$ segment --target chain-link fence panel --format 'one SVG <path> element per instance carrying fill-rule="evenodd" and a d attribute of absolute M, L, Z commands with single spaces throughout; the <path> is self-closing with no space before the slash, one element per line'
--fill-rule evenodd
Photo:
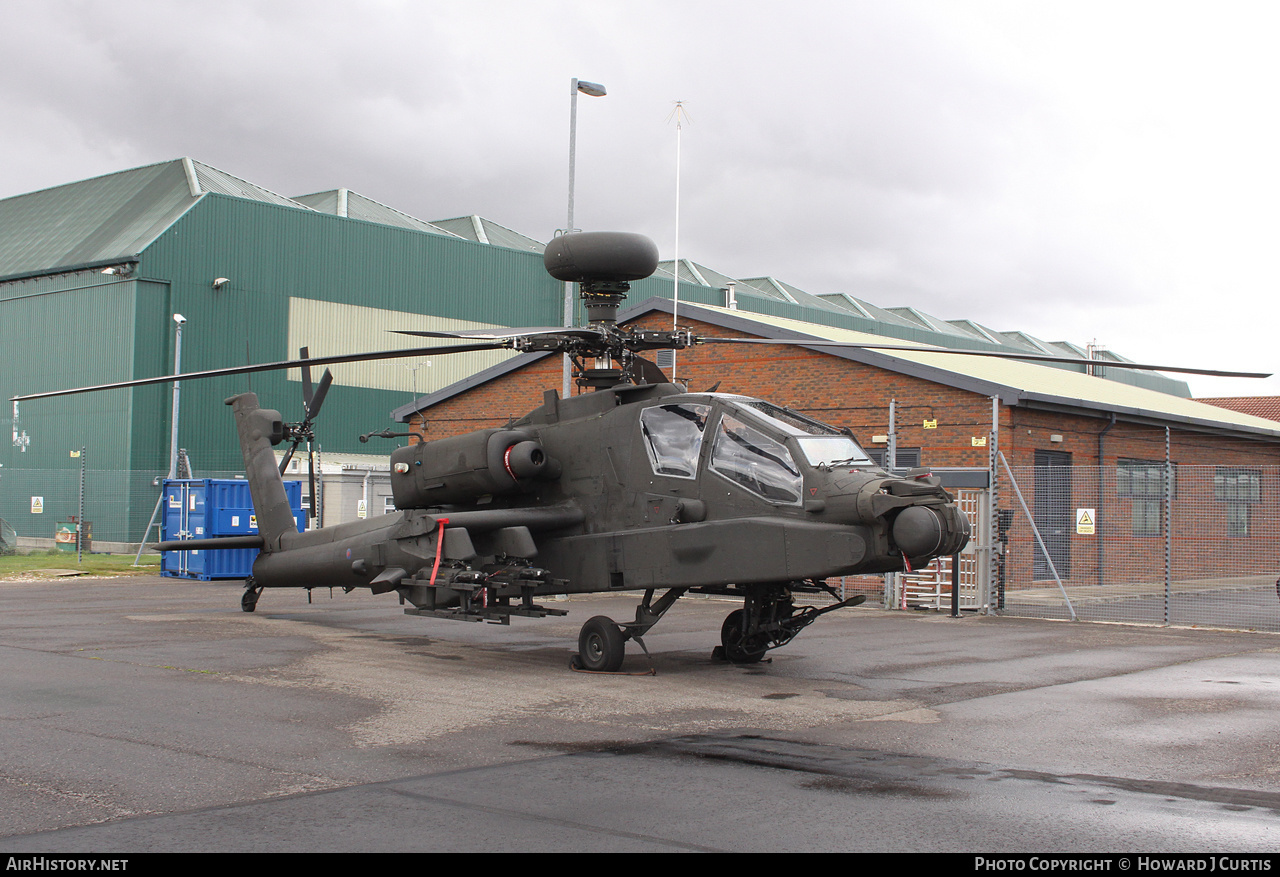
<path fill-rule="evenodd" d="M 1204 626 L 1280 631 L 1280 601 L 1276 583 L 1280 573 L 1280 466 L 1185 466 L 1158 461 L 1120 460 L 1115 467 L 1055 466 L 1001 467 L 999 477 L 998 551 L 991 604 L 1006 614 L 1089 620 Z"/>
<path fill-rule="evenodd" d="M 86 468 L 83 473 L 78 469 L 21 469 L 7 467 L 0 471 L 0 516 L 12 529 L 20 547 L 27 549 L 55 548 L 66 549 L 68 526 L 80 519 L 83 502 L 83 538 L 94 543 L 135 544 L 142 540 L 161 496 L 162 474 Z M 215 472 L 199 476 L 215 478 L 243 477 L 243 473 Z M 153 527 L 148 536 L 153 541 L 158 541 L 160 531 Z"/>

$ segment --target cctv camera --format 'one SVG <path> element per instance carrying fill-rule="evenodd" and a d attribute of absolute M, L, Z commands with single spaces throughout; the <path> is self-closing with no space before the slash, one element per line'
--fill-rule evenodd
<path fill-rule="evenodd" d="M 175 313 L 173 316 L 174 321 L 179 325 L 183 325 L 187 320 L 183 315 Z"/>

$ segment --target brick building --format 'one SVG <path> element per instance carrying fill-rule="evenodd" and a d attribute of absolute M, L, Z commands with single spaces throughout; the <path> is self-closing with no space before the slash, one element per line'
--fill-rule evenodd
<path fill-rule="evenodd" d="M 1274 421 L 1083 374 L 1080 366 L 1055 367 L 1009 360 L 921 351 L 819 348 L 822 340 L 875 344 L 887 339 L 847 330 L 706 306 L 680 305 L 679 324 L 705 336 L 766 338 L 812 343 L 794 346 L 705 345 L 676 353 L 677 378 L 697 393 L 718 384 L 718 392 L 757 396 L 852 430 L 869 451 L 887 448 L 876 436 L 893 437 L 899 460 L 912 460 L 919 449 L 919 464 L 935 467 L 988 468 L 988 436 L 994 431 L 1010 466 L 1035 465 L 1037 453 L 1067 454 L 1080 465 L 1114 465 L 1118 459 L 1164 459 L 1165 427 L 1169 428 L 1175 464 L 1280 464 L 1280 429 Z M 504 423 L 538 406 L 546 389 L 559 386 L 562 365 L 559 355 L 535 354 L 519 356 L 393 411 L 394 420 L 419 428 L 427 420 L 426 438 L 437 438 Z M 671 301 L 653 298 L 621 314 L 624 325 L 654 329 L 671 327 Z"/>
<path fill-rule="evenodd" d="M 822 340 L 881 344 L 887 339 L 853 331 L 709 306 L 680 305 L 679 324 L 703 336 L 764 338 L 805 342 L 796 346 L 704 345 L 675 354 L 677 378 L 691 389 L 756 396 L 851 430 L 878 461 L 894 459 L 898 466 L 1005 473 L 1019 480 L 1030 518 L 1035 519 L 1060 578 L 1069 583 L 1105 584 L 1108 579 L 1140 577 L 1163 565 L 1165 520 L 1189 548 L 1174 562 L 1176 574 L 1194 576 L 1207 558 L 1229 551 L 1241 569 L 1280 567 L 1274 540 L 1235 538 L 1280 530 L 1280 508 L 1273 499 L 1280 491 L 1280 426 L 1274 421 L 1083 373 L 1085 364 L 1058 367 L 1001 359 L 920 351 L 820 348 Z M 546 389 L 560 386 L 562 359 L 546 353 L 519 356 L 394 411 L 392 417 L 433 439 L 503 424 L 538 406 Z M 672 327 L 671 301 L 650 299 L 621 314 L 623 324 L 652 329 Z M 1029 547 L 1008 557 L 1010 580 L 1029 582 L 1051 578 L 1044 554 Z M 1029 517 L 1017 513 L 1018 500 L 1006 482 L 997 503 L 1007 514 L 1009 544 L 1033 545 Z M 1166 485 L 1172 499 L 1200 512 L 1175 519 L 1167 518 Z M 1085 536 L 1077 525 L 1082 509 L 1097 528 Z"/>

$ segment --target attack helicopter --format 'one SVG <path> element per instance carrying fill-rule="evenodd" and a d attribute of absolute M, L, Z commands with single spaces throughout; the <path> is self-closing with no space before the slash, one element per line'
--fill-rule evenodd
<path fill-rule="evenodd" d="M 581 627 L 573 668 L 599 672 L 620 671 L 629 639 L 648 652 L 643 638 L 682 595 L 699 592 L 743 600 L 723 621 L 716 655 L 736 664 L 756 663 L 825 613 L 862 603 L 862 597 L 842 601 L 826 578 L 902 570 L 963 549 L 971 527 L 937 477 L 922 468 L 895 475 L 877 466 L 850 433 L 757 398 L 713 392 L 691 392 L 670 382 L 644 352 L 715 343 L 788 343 L 699 336 L 687 330 L 645 331 L 618 326 L 617 311 L 631 283 L 654 273 L 658 249 L 643 235 L 581 231 L 555 237 L 544 252 L 544 265 L 556 280 L 578 283 L 589 319 L 588 327 L 402 333 L 450 340 L 446 346 L 314 358 L 182 374 L 181 380 L 301 367 L 304 379 L 305 419 L 291 424 L 248 392 L 226 399 L 234 416 L 259 532 L 253 535 L 161 542 L 160 551 L 260 548 L 240 604 L 252 613 L 266 588 L 338 588 L 397 594 L 409 615 L 496 624 L 568 613 L 540 602 L 553 595 L 642 591 L 633 621 L 594 616 Z M 327 370 L 313 393 L 311 365 L 501 349 L 566 352 L 575 363 L 579 385 L 594 391 L 566 398 L 548 389 L 541 406 L 505 426 L 400 447 L 389 456 L 395 513 L 307 532 L 297 532 L 281 475 L 301 441 L 308 440 L 332 375 Z M 173 381 L 169 376 L 18 397 L 22 399 Z M 796 594 L 828 593 L 836 602 L 822 607 L 797 605 Z M 808 343 L 812 346 L 919 350 L 917 346 Z M 279 465 L 273 447 L 291 439 L 293 444 Z M 1075 361 L 1045 356 L 1017 356 L 1031 360 Z"/>

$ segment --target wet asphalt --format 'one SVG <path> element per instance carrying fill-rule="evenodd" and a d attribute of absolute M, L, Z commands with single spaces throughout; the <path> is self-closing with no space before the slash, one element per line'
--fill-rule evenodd
<path fill-rule="evenodd" d="M 590 616 L 632 617 L 635 595 L 594 596 L 550 604 L 570 615 L 503 626 L 406 617 L 393 596 L 268 591 L 253 614 L 239 611 L 239 583 L 139 577 L 0 583 L 0 849 L 7 853 L 202 851 L 630 851 L 1271 852 L 1280 840 L 1280 638 L 1275 634 L 847 609 L 824 616 L 766 663 L 743 668 L 710 657 L 731 602 L 686 597 L 644 638 L 652 660 L 631 642 L 623 675 L 576 674 L 569 667 L 579 628 Z"/>

